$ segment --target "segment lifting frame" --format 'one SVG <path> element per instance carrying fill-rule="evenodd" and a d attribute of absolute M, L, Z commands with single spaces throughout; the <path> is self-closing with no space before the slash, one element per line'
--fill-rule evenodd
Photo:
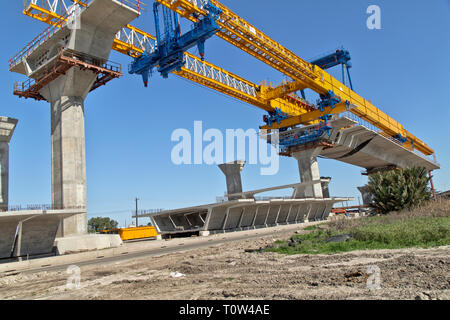
<path fill-rule="evenodd" d="M 314 106 L 294 94 L 289 94 L 283 97 L 269 99 L 265 97 L 259 86 L 236 75 L 186 52 L 185 55 L 185 65 L 180 72 L 174 72 L 174 74 L 202 85 L 260 108 L 269 112 L 279 109 L 292 116 L 298 116 L 310 111 L 314 110 Z M 59 27 L 63 26 L 67 19 L 69 5 L 65 4 L 76 2 L 76 0 L 53 0 L 52 6 L 47 5 L 45 0 L 32 0 L 25 7 L 24 14 L 51 25 L 44 33 L 46 36 L 41 36 L 42 40 L 39 37 L 18 54 L 14 58 L 10 60 L 10 69 L 20 62 L 22 59 L 28 55 L 45 40 L 49 38 Z M 156 42 L 156 38 L 152 35 L 130 25 L 122 29 L 116 36 L 113 46 L 113 50 L 131 57 L 135 58 L 139 56 L 144 52 L 148 54 L 155 52 Z M 58 13 L 61 7 L 64 8 L 62 16 Z"/>
<path fill-rule="evenodd" d="M 404 146 L 412 150 L 412 146 L 425 155 L 431 155 L 435 152 L 422 141 L 407 131 L 402 125 L 357 94 L 322 69 L 307 62 L 260 31 L 223 5 L 214 0 L 209 0 L 223 12 L 218 21 L 222 29 L 216 35 L 283 73 L 294 80 L 288 84 L 284 84 L 278 88 L 274 88 L 282 95 L 308 88 L 325 97 L 332 91 L 342 102 L 335 106 L 340 108 L 334 112 L 346 112 L 345 105 L 352 104 L 356 106 L 351 112 L 380 129 L 391 137 L 400 135 L 407 138 L 409 143 Z M 200 15 L 208 15 L 203 8 L 207 1 L 187 0 L 155 0 L 166 6 L 193 22 L 197 22 Z M 289 127 L 304 123 L 305 115 L 301 115 L 282 121 L 279 125 L 277 124 L 272 127 L 264 126 L 263 129 L 273 129 Z"/>

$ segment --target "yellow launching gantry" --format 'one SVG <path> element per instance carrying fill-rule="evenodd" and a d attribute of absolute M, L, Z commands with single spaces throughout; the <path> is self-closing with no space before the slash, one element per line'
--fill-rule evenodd
<path fill-rule="evenodd" d="M 431 155 L 435 153 L 429 146 L 406 130 L 402 125 L 357 94 L 319 67 L 307 62 L 269 37 L 226 7 L 215 0 L 209 1 L 223 11 L 217 23 L 222 27 L 216 35 L 239 48 L 293 79 L 293 81 L 271 90 L 262 86 L 261 90 L 268 92 L 267 97 L 282 97 L 289 93 L 308 88 L 323 96 L 327 96 L 332 92 L 341 102 L 336 105 L 334 113 L 343 112 L 347 110 L 345 106 L 351 104 L 357 106 L 349 111 L 380 129 L 386 134 L 393 137 L 400 135 L 413 143 L 415 149 L 426 155 Z M 182 16 L 194 22 L 198 21 L 199 17 L 207 15 L 207 11 L 194 4 L 200 1 L 192 0 L 155 0 L 168 7 Z M 263 129 L 274 129 L 290 127 L 306 123 L 315 118 L 307 114 L 303 114 L 284 120 L 279 124 L 275 123 L 271 126 L 264 126 Z M 412 150 L 412 144 L 407 142 L 404 146 Z M 321 113 L 325 115 L 326 111 Z"/>
<path fill-rule="evenodd" d="M 292 116 L 297 116 L 313 110 L 315 108 L 305 100 L 293 93 L 285 96 L 273 99 L 267 99 L 260 92 L 259 86 L 245 79 L 201 59 L 195 55 L 185 52 L 186 65 L 178 72 L 173 72 L 177 75 L 192 81 L 270 112 L 278 109 Z M 68 11 L 74 2 L 83 7 L 88 4 L 88 0 L 53 0 L 51 5 L 45 0 L 29 0 L 23 12 L 26 15 L 53 26 L 60 27 L 62 21 L 66 21 L 68 16 Z M 155 51 L 156 38 L 152 35 L 133 26 L 127 25 L 117 34 L 113 44 L 113 50 L 134 58 L 139 56 L 145 52 L 150 53 Z M 14 57 L 10 63 L 10 67 L 14 65 Z"/>
<path fill-rule="evenodd" d="M 271 86 L 265 83 L 255 84 L 186 52 L 184 57 L 186 62 L 179 72 L 175 70 L 175 74 L 270 112 L 278 110 L 290 116 L 278 123 L 261 127 L 263 129 L 273 129 L 293 127 L 316 122 L 318 118 L 328 114 L 335 114 L 348 111 L 379 129 L 381 135 L 389 137 L 399 137 L 407 141 L 402 145 L 409 150 L 415 149 L 426 156 L 434 155 L 434 151 L 425 143 L 406 130 L 402 125 L 319 67 L 306 61 L 275 41 L 220 3 L 214 0 L 154 0 L 178 13 L 182 17 L 198 23 L 200 17 L 209 15 L 205 4 L 211 3 L 222 11 L 216 23 L 221 27 L 216 35 L 284 74 L 292 79 L 277 86 Z M 129 25 L 117 34 L 113 49 L 134 58 L 145 52 L 150 53 L 155 51 L 155 37 L 143 31 Z M 52 1 L 30 0 L 23 13 L 51 25 L 64 18 L 68 8 L 67 3 L 77 3 L 82 6 L 87 6 L 88 0 L 53 0 L 53 6 L 47 4 Z M 320 109 L 293 93 L 304 89 L 310 89 L 317 93 L 324 99 L 331 99 L 335 102 Z"/>

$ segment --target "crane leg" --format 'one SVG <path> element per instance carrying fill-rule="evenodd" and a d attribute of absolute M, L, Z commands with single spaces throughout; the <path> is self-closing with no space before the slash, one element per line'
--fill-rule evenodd
<path fill-rule="evenodd" d="M 352 91 L 354 90 L 353 87 L 351 79 L 350 72 L 348 67 L 346 67 L 347 71 L 347 73 L 349 81 L 350 87 Z"/>

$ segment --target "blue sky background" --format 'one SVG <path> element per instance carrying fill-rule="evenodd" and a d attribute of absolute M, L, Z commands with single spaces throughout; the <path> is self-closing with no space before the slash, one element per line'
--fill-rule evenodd
<path fill-rule="evenodd" d="M 352 75 L 355 91 L 400 122 L 411 132 L 434 148 L 442 169 L 434 173 L 436 189 L 450 190 L 448 163 L 450 159 L 449 141 L 450 103 L 448 98 L 450 81 L 450 0 L 425 1 L 413 0 L 353 0 L 343 1 L 321 0 L 283 0 L 276 2 L 268 0 L 253 0 L 241 1 L 221 0 L 232 10 L 276 40 L 305 59 L 311 58 L 343 46 L 351 51 L 353 66 Z M 228 128 L 257 129 L 262 123 L 263 111 L 185 80 L 172 75 L 166 81 L 158 75 L 152 76 L 149 88 L 145 89 L 139 77 L 127 74 L 114 81 L 90 94 L 85 102 L 88 216 L 110 216 L 123 225 L 130 222 L 135 196 L 140 197 L 140 208 L 174 208 L 212 202 L 225 191 L 225 178 L 216 166 L 198 165 L 173 166 L 170 158 L 171 150 L 176 143 L 170 141 L 171 133 L 179 127 L 192 131 L 194 120 L 202 120 L 204 128 L 216 128 L 224 131 Z M 51 180 L 50 109 L 48 103 L 22 99 L 12 95 L 13 82 L 25 80 L 22 76 L 8 72 L 8 60 L 45 28 L 43 24 L 21 14 L 24 5 L 21 0 L 10 0 L 3 4 L 4 15 L 0 22 L 0 27 L 4 32 L 0 57 L 4 67 L 0 70 L 0 115 L 20 119 L 11 143 L 10 152 L 10 204 L 40 204 L 51 203 Z M 279 82 L 285 79 L 283 75 L 215 36 L 206 43 L 206 60 L 256 83 L 265 80 Z M 361 196 L 355 187 L 366 184 L 368 178 L 361 175 L 363 169 L 335 161 L 319 159 L 321 175 L 333 177 L 330 187 L 333 196 Z M 299 175 L 296 160 L 283 158 L 277 176 L 260 176 L 260 165 L 247 165 L 242 172 L 244 190 L 299 182 Z M 372 4 L 380 5 L 382 14 L 382 30 L 368 30 L 366 8 Z M 153 18 L 150 9 L 132 24 L 154 34 Z M 110 59 L 123 65 L 125 70 L 130 61 L 128 57 L 112 51 Z M 339 68 L 330 72 L 339 79 Z"/>

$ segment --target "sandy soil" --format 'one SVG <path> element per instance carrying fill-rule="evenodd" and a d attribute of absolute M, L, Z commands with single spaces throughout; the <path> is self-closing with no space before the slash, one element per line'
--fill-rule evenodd
<path fill-rule="evenodd" d="M 260 299 L 450 299 L 450 246 L 431 249 L 417 249 L 362 251 L 333 255 L 307 255 L 287 256 L 271 253 L 246 252 L 267 245 L 278 239 L 285 239 L 292 235 L 292 231 L 277 235 L 275 240 L 272 236 L 240 242 L 234 242 L 187 252 L 102 265 L 81 267 L 80 287 L 76 289 L 68 289 L 66 285 L 69 274 L 65 272 L 45 272 L 33 274 L 19 274 L 0 277 L 0 299 Z M 367 272 L 368 266 L 376 265 L 380 270 L 380 289 L 367 289 L 367 281 L 370 276 Z M 170 272 L 178 272 L 185 275 L 176 279 L 170 276 Z"/>

